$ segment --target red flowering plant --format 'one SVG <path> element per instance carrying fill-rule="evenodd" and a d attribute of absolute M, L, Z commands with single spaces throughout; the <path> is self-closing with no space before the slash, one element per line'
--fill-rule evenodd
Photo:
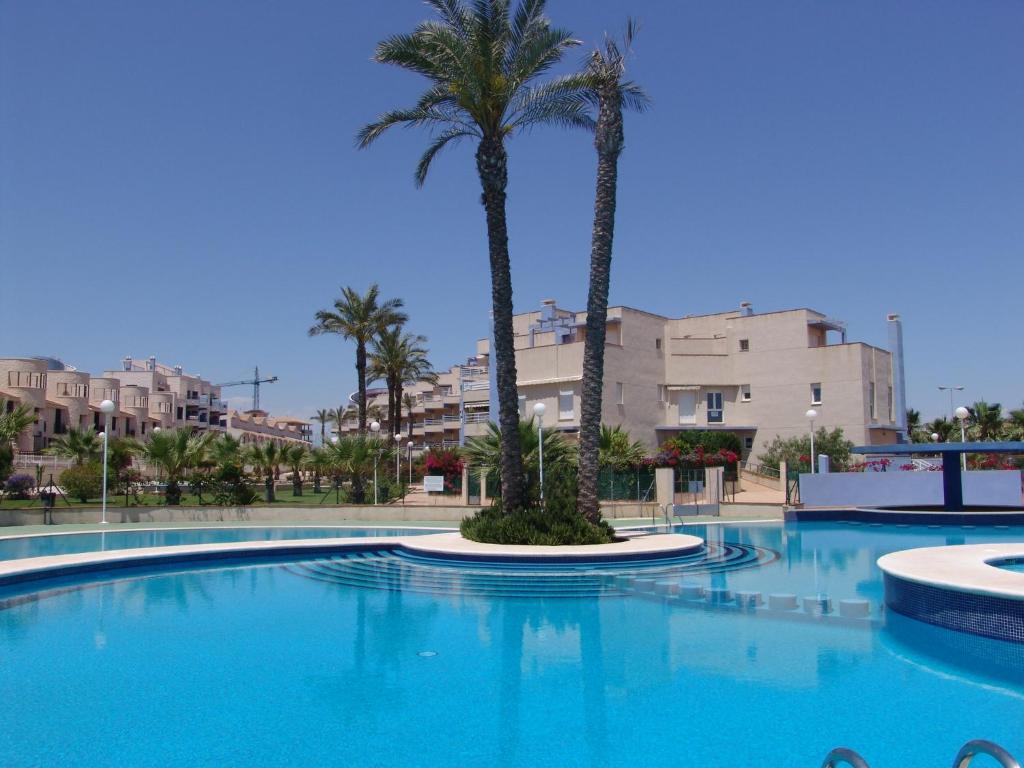
<path fill-rule="evenodd" d="M 854 464 L 850 466 L 848 471 L 853 472 L 886 472 L 892 463 L 892 460 L 888 458 L 880 458 L 882 459 L 867 460 L 863 462 Z"/>
<path fill-rule="evenodd" d="M 431 448 L 422 459 L 423 475 L 442 475 L 444 479 L 445 493 L 453 493 L 461 489 L 461 480 L 465 464 L 457 449 L 449 449 Z"/>
<path fill-rule="evenodd" d="M 711 453 L 706 452 L 703 446 L 697 444 L 693 451 L 684 453 L 678 445 L 670 441 L 663 444 L 658 454 L 645 460 L 646 465 L 656 467 L 671 467 L 694 468 L 724 466 L 734 464 L 738 461 L 738 455 L 733 451 L 723 448 Z"/>
<path fill-rule="evenodd" d="M 992 453 L 981 455 L 969 455 L 967 463 L 970 469 L 981 470 L 1011 470 L 1017 468 L 1015 464 L 1009 459 L 998 454 Z"/>

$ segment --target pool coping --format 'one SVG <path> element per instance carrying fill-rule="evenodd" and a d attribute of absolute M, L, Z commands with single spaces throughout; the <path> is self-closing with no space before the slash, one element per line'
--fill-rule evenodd
<path fill-rule="evenodd" d="M 695 551 L 705 544 L 701 538 L 684 534 L 659 534 L 627 539 L 611 544 L 564 547 L 511 546 L 483 544 L 463 540 L 457 532 L 400 537 L 327 538 L 215 543 L 101 551 L 0 561 L 0 587 L 10 587 L 35 582 L 90 574 L 182 564 L 248 560 L 261 561 L 330 554 L 344 551 L 403 550 L 422 557 L 483 562 L 507 561 L 538 562 L 611 562 L 661 559 Z M 421 539 L 435 539 L 432 547 Z"/>
<path fill-rule="evenodd" d="M 11 534 L 0 535 L 0 541 L 28 538 L 113 533 L 153 533 L 167 531 L 215 530 L 285 529 L 357 529 L 362 530 L 375 529 L 426 530 L 442 532 L 457 531 L 457 526 L 436 526 L 411 524 L 405 525 L 393 521 L 386 524 L 344 524 L 306 523 L 299 524 L 277 523 L 263 524 L 257 523 L 241 525 L 234 521 L 220 525 L 211 525 L 204 521 L 201 525 L 171 525 L 156 527 L 128 527 L 118 523 L 116 527 L 105 527 L 100 524 L 93 528 L 77 530 Z"/>
<path fill-rule="evenodd" d="M 1024 601 L 1024 575 L 991 565 L 995 561 L 1024 557 L 1024 542 L 993 544 L 969 544 L 919 548 L 888 553 L 877 560 L 877 565 L 885 575 L 918 584 L 954 591 Z"/>

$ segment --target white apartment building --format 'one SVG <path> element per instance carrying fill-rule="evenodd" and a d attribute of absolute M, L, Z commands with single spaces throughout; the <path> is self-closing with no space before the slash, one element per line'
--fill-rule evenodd
<path fill-rule="evenodd" d="M 287 417 L 274 417 L 262 410 L 251 410 L 242 412 L 231 410 L 219 418 L 219 425 L 225 433 L 238 440 L 243 446 L 267 442 L 274 442 L 280 446 L 297 443 L 308 446 L 312 445 L 312 423 L 302 419 Z"/>
<path fill-rule="evenodd" d="M 601 422 L 622 427 L 653 450 L 668 438 L 686 430 L 718 430 L 736 433 L 747 457 L 755 459 L 774 438 L 807 434 L 810 426 L 805 413 L 812 408 L 818 413 L 815 427 L 839 428 L 857 445 L 899 442 L 905 429 L 905 389 L 902 372 L 902 334 L 898 315 L 888 317 L 891 351 L 860 342 L 849 342 L 845 323 L 805 308 L 759 313 L 747 302 L 736 310 L 706 315 L 671 318 L 623 306 L 609 308 Z M 515 315 L 514 324 L 520 415 L 528 419 L 536 402 L 546 403 L 545 427 L 572 435 L 578 432 L 586 313 L 560 309 L 549 299 L 536 311 Z M 417 385 L 411 437 L 417 445 L 456 446 L 463 438 L 484 432 L 488 420 L 496 420 L 496 398 L 490 377 L 488 340 L 477 341 L 477 355 L 465 365 L 454 366 L 441 376 L 438 386 Z M 370 404 L 386 414 L 387 390 L 376 390 Z M 354 413 L 342 430 L 355 430 Z"/>

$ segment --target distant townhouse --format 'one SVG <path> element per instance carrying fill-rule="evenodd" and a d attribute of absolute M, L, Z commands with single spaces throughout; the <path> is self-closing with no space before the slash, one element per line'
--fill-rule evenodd
<path fill-rule="evenodd" d="M 230 410 L 221 398 L 220 388 L 198 375 L 187 373 L 179 366 L 165 366 L 152 357 L 142 360 L 125 357 L 119 370 L 110 369 L 95 377 L 55 358 L 28 357 L 24 358 L 0 358 L 0 398 L 7 400 L 9 410 L 23 403 L 35 410 L 36 422 L 19 439 L 18 450 L 25 454 L 44 450 L 55 436 L 66 433 L 69 428 L 103 430 L 105 421 L 99 405 L 106 399 L 116 404 L 110 419 L 110 435 L 147 440 L 155 429 L 188 429 L 199 432 L 213 431 L 234 433 L 247 444 L 271 438 L 278 442 L 310 442 L 311 424 L 300 419 L 276 418 L 264 412 L 240 414 Z"/>
<path fill-rule="evenodd" d="M 652 450 L 673 435 L 692 430 L 728 431 L 738 436 L 746 458 L 755 460 L 775 436 L 806 435 L 810 427 L 806 412 L 813 408 L 817 413 L 815 427 L 840 428 L 856 444 L 885 444 L 899 441 L 906 430 L 901 321 L 898 315 L 888 316 L 890 350 L 849 340 L 845 323 L 815 310 L 801 308 L 758 314 L 748 302 L 735 311 L 671 318 L 623 306 L 608 308 L 601 422 L 621 426 Z M 548 299 L 539 310 L 515 315 L 514 326 L 520 416 L 528 419 L 538 401 L 546 405 L 545 426 L 573 436 L 578 434 L 586 313 L 564 310 Z M 467 437 L 483 433 L 488 420 L 496 419 L 488 340 L 479 340 L 475 357 L 441 375 L 438 385 L 415 385 L 410 438 L 419 446 L 456 446 Z M 386 413 L 386 391 L 380 389 L 370 403 Z M 343 432 L 356 429 L 354 413 L 343 425 Z"/>

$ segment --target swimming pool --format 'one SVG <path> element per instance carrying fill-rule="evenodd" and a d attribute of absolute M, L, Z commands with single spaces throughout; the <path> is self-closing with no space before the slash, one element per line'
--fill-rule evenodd
<path fill-rule="evenodd" d="M 1024 753 L 1024 665 L 1020 646 L 941 630 L 891 614 L 878 616 L 883 584 L 874 560 L 886 552 L 920 546 L 1024 539 L 1023 529 L 908 528 L 815 523 L 686 526 L 732 558 L 735 568 L 691 560 L 684 578 L 709 588 L 867 599 L 874 619 L 848 622 L 795 621 L 773 615 L 692 606 L 614 589 L 599 573 L 638 567 L 446 565 L 379 549 L 348 565 L 341 556 L 274 564 L 246 564 L 160 573 L 52 593 L 43 600 L 11 600 L 0 613 L 0 700 L 16 703 L 17 716 L 0 719 L 0 751 L 7 766 L 281 766 L 330 763 L 378 766 L 744 766 L 817 767 L 830 748 L 844 744 L 862 752 L 874 768 L 948 765 L 959 746 L 972 737 L 994 739 L 1019 757 Z"/>
<path fill-rule="evenodd" d="M 443 529 L 431 528 L 368 527 L 335 526 L 331 527 L 267 527 L 254 526 L 250 527 L 233 527 L 154 529 L 130 530 L 118 529 L 102 532 L 60 533 L 0 539 L 0 560 L 7 560 L 95 551 L 235 542 L 325 538 L 381 537 L 414 535 L 435 533 Z"/>

